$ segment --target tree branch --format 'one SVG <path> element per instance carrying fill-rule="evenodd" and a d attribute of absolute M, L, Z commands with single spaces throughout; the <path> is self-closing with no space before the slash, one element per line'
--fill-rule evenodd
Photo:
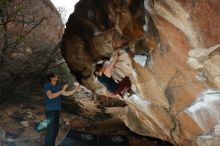
<path fill-rule="evenodd" d="M 48 19 L 46 17 L 42 17 L 40 21 L 34 26 L 24 34 L 22 36 L 22 31 L 19 35 L 19 39 L 22 38 L 20 39 L 25 39 L 25 37 L 29 34 L 36 28 L 38 27 L 36 26 L 38 26 L 46 19 Z M 15 43 L 15 44 L 12 49 L 13 51 L 15 49 L 20 42 L 21 41 L 14 40 L 16 41 L 12 43 L 9 45 L 12 45 L 14 43 Z M 24 23 L 23 26 L 21 27 L 24 27 Z"/>
<path fill-rule="evenodd" d="M 65 63 L 65 62 L 66 61 L 62 62 L 51 67 L 46 70 L 48 71 L 61 65 Z"/>

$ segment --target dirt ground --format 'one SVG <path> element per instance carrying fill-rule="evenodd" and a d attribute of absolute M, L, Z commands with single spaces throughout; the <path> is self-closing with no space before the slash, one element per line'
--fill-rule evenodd
<path fill-rule="evenodd" d="M 128 139 L 131 146 L 171 146 L 164 141 L 157 139 L 148 137 L 144 137 L 136 134 L 130 131 L 124 124 L 121 120 L 117 118 L 112 116 L 108 113 L 106 109 L 113 108 L 122 108 L 127 105 L 123 101 L 110 98 L 108 99 L 105 97 L 100 97 L 94 100 L 92 94 L 85 90 L 76 95 L 75 93 L 74 97 L 67 98 L 66 97 L 62 106 L 63 110 L 61 112 L 59 133 L 55 143 L 58 143 L 66 133 L 70 127 L 81 131 L 90 132 L 94 134 L 114 134 L 125 135 Z M 29 101 L 24 102 L 10 101 L 0 105 L 0 146 L 42 146 L 44 142 L 44 139 L 46 131 L 37 132 L 35 129 L 35 124 L 45 119 L 44 110 L 44 102 L 43 97 L 35 96 Z M 75 105 L 77 104 L 81 106 Z M 78 112 L 76 115 L 76 111 Z"/>
<path fill-rule="evenodd" d="M 36 123 L 44 120 L 45 118 L 44 112 L 44 108 L 43 104 L 29 103 L 24 103 L 22 104 L 4 104 L 0 106 L 0 129 L 4 131 L 5 133 L 5 138 L 0 138 L 0 146 L 5 145 L 15 145 L 24 146 L 28 145 L 35 146 L 42 146 L 43 144 L 44 139 L 46 130 L 39 132 L 35 130 Z M 57 138 L 57 142 L 60 141 L 67 131 L 69 127 L 69 119 L 74 116 L 64 111 L 62 111 L 60 121 L 60 126 L 59 133 Z M 24 123 L 26 124 L 21 124 Z"/>

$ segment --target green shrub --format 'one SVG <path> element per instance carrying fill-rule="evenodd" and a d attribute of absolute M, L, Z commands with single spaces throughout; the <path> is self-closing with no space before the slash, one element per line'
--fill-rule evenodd
<path fill-rule="evenodd" d="M 62 64 L 60 65 L 50 71 L 53 72 L 57 74 L 61 77 L 61 81 L 63 84 L 66 83 L 71 84 L 75 82 L 75 77 L 71 74 L 69 69 L 67 65 L 68 64 Z"/>
<path fill-rule="evenodd" d="M 10 3 L 11 0 L 0 0 L 0 5 L 1 7 L 5 6 Z"/>

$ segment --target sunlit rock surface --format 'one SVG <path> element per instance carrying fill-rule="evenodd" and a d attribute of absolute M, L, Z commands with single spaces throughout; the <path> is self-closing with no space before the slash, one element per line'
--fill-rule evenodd
<path fill-rule="evenodd" d="M 219 125 L 220 83 L 220 55 L 219 51 L 220 37 L 220 15 L 219 10 L 220 6 L 218 0 L 190 1 L 179 1 L 139 0 L 141 1 L 131 0 L 127 1 L 117 0 L 108 1 L 104 0 L 81 0 L 76 6 L 74 13 L 69 18 L 63 39 L 61 50 L 71 70 L 76 76 L 79 81 L 83 82 L 86 86 L 94 91 L 101 90 L 102 88 L 92 74 L 96 62 L 101 60 L 110 59 L 114 50 L 111 45 L 111 41 L 114 37 L 115 32 L 121 35 L 126 42 L 126 47 L 123 48 L 125 59 L 117 64 L 117 75 L 114 77 L 119 79 L 128 74 L 132 75 L 130 78 L 135 89 L 136 95 L 124 99 L 127 104 L 122 111 L 115 115 L 121 118 L 130 129 L 138 134 L 155 137 L 169 141 L 175 145 L 180 145 L 184 146 L 197 145 L 206 146 L 204 145 L 216 146 L 220 144 L 219 135 Z"/>

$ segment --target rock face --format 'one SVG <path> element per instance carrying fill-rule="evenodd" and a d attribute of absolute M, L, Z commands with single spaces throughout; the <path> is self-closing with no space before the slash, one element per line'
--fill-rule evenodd
<path fill-rule="evenodd" d="M 27 83 L 33 78 L 39 80 L 39 77 L 47 68 L 54 58 L 58 58 L 51 54 L 56 54 L 58 49 L 54 49 L 59 42 L 63 33 L 63 24 L 59 13 L 53 5 L 49 0 L 21 0 L 16 0 L 14 1 L 1 1 L 0 14 L 0 63 L 0 99 L 7 96 L 14 91 L 19 90 L 26 94 L 28 93 L 25 91 L 21 91 L 25 88 L 29 88 L 34 83 Z M 25 86 L 22 89 L 21 86 Z"/>
<path fill-rule="evenodd" d="M 113 51 L 111 42 L 116 32 L 121 35 L 123 39 L 129 47 L 120 57 L 127 56 L 116 65 L 120 72 L 113 77 L 122 77 L 131 71 L 132 75 L 131 80 L 137 95 L 125 99 L 128 105 L 118 115 L 131 130 L 139 134 L 158 138 L 169 141 L 175 145 L 190 146 L 190 145 L 211 146 L 218 145 L 220 142 L 218 138 L 219 134 L 220 115 L 219 111 L 220 95 L 220 17 L 218 0 L 188 1 L 174 1 L 168 0 L 164 1 L 154 0 L 130 0 L 126 1 L 120 0 L 80 0 L 76 6 L 74 13 L 72 13 L 68 21 L 62 43 L 62 53 L 67 62 L 70 69 L 77 77 L 77 79 L 84 83 L 87 87 L 96 91 L 100 89 L 96 79 L 92 75 L 94 65 L 97 61 L 110 58 Z"/>

